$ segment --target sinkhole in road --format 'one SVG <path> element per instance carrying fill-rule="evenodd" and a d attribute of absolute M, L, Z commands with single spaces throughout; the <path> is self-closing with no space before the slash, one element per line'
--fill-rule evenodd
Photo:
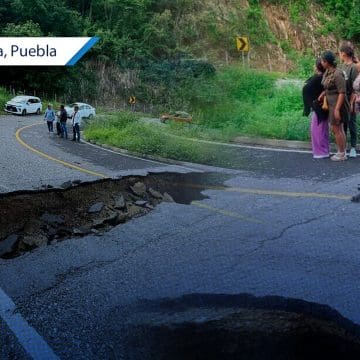
<path fill-rule="evenodd" d="M 131 176 L 114 179 L 104 179 L 90 182 L 70 181 L 65 183 L 59 188 L 54 188 L 50 185 L 36 190 L 0 194 L 0 257 L 6 259 L 15 257 L 39 247 L 49 245 L 70 238 L 82 237 L 91 234 L 99 236 L 112 228 L 133 218 L 143 216 L 154 210 L 156 206 L 163 202 L 173 202 L 186 205 L 196 200 L 202 200 L 206 198 L 201 192 L 210 186 L 221 185 L 228 176 L 211 173 L 151 173 L 146 176 Z"/>
<path fill-rule="evenodd" d="M 132 317 L 128 318 L 128 330 L 117 324 L 105 335 L 112 334 L 114 344 L 119 334 L 127 334 L 125 341 L 127 351 L 125 358 L 142 359 L 145 354 L 157 354 L 148 359 L 207 359 L 257 359 L 295 360 L 310 359 L 360 359 L 360 326 L 345 318 L 336 310 L 327 305 L 279 296 L 271 296 L 257 297 L 250 294 L 209 294 L 190 294 L 175 298 L 148 300 L 143 300 L 129 309 Z"/>

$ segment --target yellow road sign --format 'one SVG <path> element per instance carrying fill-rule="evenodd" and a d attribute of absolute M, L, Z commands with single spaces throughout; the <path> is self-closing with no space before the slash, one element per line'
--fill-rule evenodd
<path fill-rule="evenodd" d="M 237 38 L 236 36 L 236 43 L 237 49 L 238 51 L 249 52 L 250 48 L 249 41 L 248 37 L 244 36 L 240 37 L 239 35 Z"/>
<path fill-rule="evenodd" d="M 136 97 L 134 96 L 130 96 L 129 99 L 129 103 L 133 105 L 134 104 L 136 103 Z"/>

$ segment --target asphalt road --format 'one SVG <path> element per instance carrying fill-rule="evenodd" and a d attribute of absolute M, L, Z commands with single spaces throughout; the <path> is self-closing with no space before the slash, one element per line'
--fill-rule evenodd
<path fill-rule="evenodd" d="M 360 288 L 358 284 L 360 250 L 359 231 L 360 205 L 349 201 L 349 197 L 355 194 L 359 180 L 359 159 L 340 164 L 328 161 L 316 162 L 307 154 L 240 149 L 231 149 L 242 160 L 237 163 L 235 172 L 193 165 L 194 171 L 216 171 L 220 176 L 213 176 L 202 193 L 209 198 L 189 204 L 163 203 L 148 215 L 131 221 L 115 228 L 101 237 L 91 236 L 66 241 L 38 249 L 12 260 L 0 259 L 0 289 L 15 303 L 16 309 L 6 311 L 11 307 L 5 297 L 0 295 L 0 314 L 19 314 L 38 335 L 33 342 L 42 349 L 40 337 L 52 352 L 62 359 L 129 359 L 124 340 L 129 325 L 145 316 L 147 309 L 135 310 L 133 305 L 144 299 L 156 300 L 166 297 L 176 297 L 191 293 L 275 295 L 328 305 L 356 324 L 360 324 Z M 97 179 L 96 175 L 70 168 L 54 159 L 70 163 L 95 173 L 113 177 L 126 174 L 144 174 L 149 171 L 169 171 L 190 172 L 191 166 L 172 166 L 123 156 L 86 145 L 47 136 L 44 124 L 30 127 L 21 131 L 20 138 L 34 149 L 50 156 L 46 158 L 20 144 L 15 135 L 16 129 L 38 122 L 36 117 L 23 118 L 7 116 L 0 118 L 0 145 L 2 152 L 0 163 L 0 188 L 3 192 L 49 184 L 57 185 L 69 179 Z M 27 333 L 0 320 L 0 359 L 25 359 L 30 357 L 23 340 Z M 221 172 L 229 173 L 226 181 L 222 180 Z M 226 184 L 227 190 L 212 185 Z M 182 190 L 186 194 L 191 179 Z M 52 356 L 37 356 L 33 358 L 48 358 Z"/>

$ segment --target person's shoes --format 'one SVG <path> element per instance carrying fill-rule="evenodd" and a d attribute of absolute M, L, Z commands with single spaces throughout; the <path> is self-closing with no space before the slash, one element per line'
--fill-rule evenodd
<path fill-rule="evenodd" d="M 342 161 L 347 160 L 347 158 L 346 153 L 337 153 L 331 157 L 331 160 L 334 161 Z"/>
<path fill-rule="evenodd" d="M 316 159 L 320 159 L 329 158 L 329 154 L 327 155 L 314 155 L 313 158 Z"/>
<path fill-rule="evenodd" d="M 357 156 L 356 150 L 353 146 L 350 150 L 349 157 L 352 158 L 356 158 Z"/>

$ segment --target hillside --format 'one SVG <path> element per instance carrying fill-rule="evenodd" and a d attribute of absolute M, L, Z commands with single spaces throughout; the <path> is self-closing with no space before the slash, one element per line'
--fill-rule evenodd
<path fill-rule="evenodd" d="M 39 94 L 68 101 L 80 98 L 100 104 L 116 107 L 126 103 L 129 95 L 135 95 L 144 106 L 142 110 L 151 111 L 154 106 L 182 106 L 183 102 L 178 89 L 200 77 L 210 75 L 226 66 L 243 62 L 253 68 L 282 72 L 291 72 L 301 76 L 307 75 L 311 70 L 315 55 L 328 48 L 335 50 L 340 39 L 346 38 L 358 43 L 360 39 L 360 7 L 358 1 L 332 0 L 320 1 L 298 0 L 291 1 L 273 0 L 210 0 L 205 2 L 200 0 L 97 0 L 85 1 L 63 0 L 52 3 L 41 0 L 2 0 L 0 7 L 1 36 L 63 36 L 98 35 L 103 40 L 74 68 L 14 68 L 0 69 L 1 84 L 16 90 L 35 91 Z M 242 59 L 235 47 L 235 35 L 247 35 L 250 40 L 251 50 L 247 58 Z"/>

